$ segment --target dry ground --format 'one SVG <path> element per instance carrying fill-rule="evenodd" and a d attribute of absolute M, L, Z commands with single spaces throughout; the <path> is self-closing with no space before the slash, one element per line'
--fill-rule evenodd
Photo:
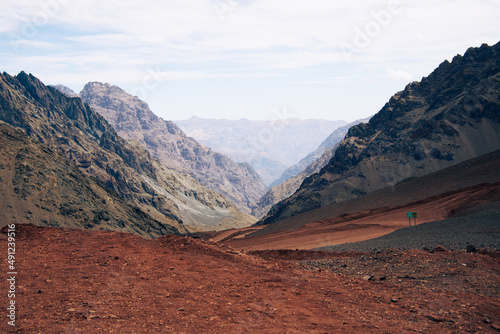
<path fill-rule="evenodd" d="M 494 184 L 482 184 L 434 196 L 407 204 L 396 206 L 386 206 L 349 214 L 345 214 L 332 218 L 326 218 L 306 223 L 295 229 L 280 229 L 274 232 L 254 236 L 250 233 L 273 226 L 258 226 L 241 229 L 223 231 L 206 238 L 212 241 L 226 244 L 237 249 L 243 249 L 248 251 L 274 249 L 311 249 L 340 244 L 350 243 L 373 239 L 387 234 L 399 229 L 410 226 L 406 212 L 418 212 L 417 224 L 441 220 L 450 217 L 451 213 L 459 212 L 466 208 L 500 200 L 500 183 Z M 413 218 L 410 224 L 414 224 Z"/>
<path fill-rule="evenodd" d="M 314 252 L 300 251 L 247 253 L 189 238 L 168 236 L 149 241 L 134 235 L 115 232 L 86 231 L 18 225 L 16 240 L 16 328 L 9 327 L 5 315 L 0 325 L 0 333 L 182 333 L 440 333 L 495 332 L 500 326 L 500 264 L 498 254 L 409 251 L 405 252 L 372 254 Z M 6 306 L 7 281 L 3 279 L 1 284 L 3 313 Z M 7 253 L 6 233 L 0 236 L 2 255 Z M 4 259 L 1 269 L 5 276 L 8 270 Z"/>

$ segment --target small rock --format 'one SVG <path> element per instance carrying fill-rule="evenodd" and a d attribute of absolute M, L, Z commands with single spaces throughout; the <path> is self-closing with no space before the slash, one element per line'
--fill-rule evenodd
<path fill-rule="evenodd" d="M 178 309 L 178 311 L 182 311 L 186 310 L 182 307 Z"/>
<path fill-rule="evenodd" d="M 398 302 L 398 299 L 393 297 L 393 298 L 390 299 L 390 301 L 394 303 Z"/>
<path fill-rule="evenodd" d="M 430 320 L 436 322 L 445 322 L 445 320 L 441 318 L 439 318 L 435 316 L 431 315 L 430 315 L 425 316 Z"/>
<path fill-rule="evenodd" d="M 371 275 L 366 275 L 361 278 L 366 281 L 370 281 L 373 280 L 374 277 Z"/>
<path fill-rule="evenodd" d="M 433 249 L 433 252 L 448 252 L 448 250 L 444 247 L 441 245 L 439 245 Z"/>
<path fill-rule="evenodd" d="M 381 281 L 385 281 L 387 279 L 386 276 L 382 276 L 378 279 Z"/>
<path fill-rule="evenodd" d="M 69 312 L 76 312 L 76 309 L 72 308 L 71 308 L 65 311 Z"/>
<path fill-rule="evenodd" d="M 474 253 L 477 252 L 477 248 L 473 245 L 469 245 L 471 244 L 467 245 L 466 250 L 466 252 L 470 253 Z"/>
<path fill-rule="evenodd" d="M 490 325 L 491 327 L 492 328 L 498 331 L 500 331 L 500 324 L 498 323 L 494 323 Z"/>

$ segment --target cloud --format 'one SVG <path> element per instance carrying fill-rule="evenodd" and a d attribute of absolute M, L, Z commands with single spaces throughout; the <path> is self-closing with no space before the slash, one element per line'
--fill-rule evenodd
<path fill-rule="evenodd" d="M 275 79 L 283 86 L 275 89 L 285 98 L 300 95 L 299 89 L 328 89 L 328 84 L 352 84 L 370 81 L 370 90 L 376 81 L 398 85 L 400 80 L 407 82 L 428 74 L 442 61 L 481 43 L 496 44 L 500 28 L 500 2 L 491 0 L 417 1 L 399 0 L 401 10 L 391 14 L 390 19 L 383 21 L 381 17 L 395 0 L 182 0 L 107 0 L 18 0 L 0 2 L 0 55 L 5 71 L 16 73 L 22 70 L 30 71 L 51 83 L 75 85 L 95 80 L 132 86 L 140 85 L 151 70 L 165 82 L 176 81 L 182 87 L 192 87 L 206 80 L 216 80 L 220 86 L 237 78 L 255 78 L 253 85 L 263 86 Z M 351 45 L 352 55 L 348 60 L 341 46 Z M 278 89 L 295 89 L 291 95 Z M 358 94 L 368 95 L 360 90 Z"/>
<path fill-rule="evenodd" d="M 407 82 L 412 81 L 414 76 L 410 73 L 406 71 L 399 69 L 395 69 L 391 67 L 387 67 L 386 70 L 388 77 L 394 80 L 401 80 Z"/>
<path fill-rule="evenodd" d="M 84 2 L 72 0 L 53 0 L 39 1 L 19 0 L 1 15 L 10 19 L 1 29 L 20 34 L 24 25 L 35 24 L 40 31 L 33 39 L 53 43 L 52 39 L 62 39 L 68 48 L 87 53 L 100 49 L 113 52 L 120 49 L 124 57 L 144 59 L 144 63 L 209 63 L 215 61 L 229 61 L 254 67 L 269 68 L 300 68 L 319 65 L 346 62 L 345 57 L 340 56 L 342 43 L 355 47 L 354 62 L 391 62 L 398 59 L 398 52 L 386 52 L 403 48 L 419 56 L 427 52 L 441 56 L 450 49 L 450 44 L 462 47 L 465 43 L 453 37 L 457 29 L 464 32 L 463 39 L 470 45 L 479 44 L 488 38 L 490 42 L 498 24 L 500 8 L 495 2 L 485 1 L 471 3 L 465 0 L 436 2 L 425 0 L 417 3 L 406 0 L 400 0 L 401 13 L 393 14 L 387 24 L 382 24 L 376 34 L 370 36 L 366 47 L 356 46 L 356 39 L 360 40 L 359 34 L 370 34 L 370 29 L 377 29 L 377 13 L 387 12 L 391 1 L 383 0 L 372 1 L 290 0 L 258 0 L 250 1 L 220 0 L 150 1 L 140 2 L 128 0 L 118 1 L 89 0 Z M 45 36 L 44 32 L 48 25 L 58 28 L 62 36 Z M 47 22 L 37 24 L 34 19 L 47 15 Z M 57 3 L 49 11 L 43 3 Z M 480 42 L 472 43 L 479 36 L 484 36 Z M 385 59 L 381 60 L 379 54 L 385 52 Z M 221 6 L 225 9 L 222 18 L 220 11 Z M 37 46 L 33 44 L 29 47 L 36 51 Z"/>

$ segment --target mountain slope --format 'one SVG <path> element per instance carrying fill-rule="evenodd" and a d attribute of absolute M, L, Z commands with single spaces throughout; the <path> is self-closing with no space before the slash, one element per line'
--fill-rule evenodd
<path fill-rule="evenodd" d="M 251 250 L 260 249 L 306 249 L 369 240 L 409 226 L 407 212 L 418 212 L 417 224 L 467 215 L 476 212 L 490 216 L 488 224 L 492 228 L 499 221 L 489 214 L 500 209 L 500 171 L 497 167 L 500 163 L 500 150 L 493 152 L 417 178 L 408 179 L 393 186 L 384 188 L 349 200 L 315 209 L 266 225 L 252 227 L 239 230 L 223 231 L 211 236 L 211 239 L 239 249 Z M 441 231 L 439 238 L 446 239 L 454 239 L 453 244 L 461 243 L 460 248 L 466 248 L 466 241 L 473 241 L 465 235 L 442 238 L 446 231 Z M 467 218 L 470 226 L 476 225 L 475 218 Z M 414 248 L 418 241 L 406 245 Z M 418 233 L 413 233 L 414 237 L 418 239 Z M 484 230 L 480 233 L 488 232 Z"/>
<path fill-rule="evenodd" d="M 148 150 L 152 155 L 166 166 L 183 173 L 190 175 L 208 187 L 222 194 L 236 205 L 244 212 L 250 213 L 256 202 L 265 193 L 265 186 L 250 165 L 243 163 L 238 164 L 225 155 L 215 152 L 187 136 L 172 121 L 165 121 L 154 114 L 145 102 L 127 93 L 118 87 L 97 82 L 91 82 L 86 85 L 80 94 L 81 98 L 103 116 L 116 130 L 119 135 L 128 140 L 136 140 Z"/>
<path fill-rule="evenodd" d="M 500 44 L 493 46 L 483 45 L 479 48 L 470 48 L 463 56 L 457 55 L 452 62 L 445 61 L 432 73 L 420 82 L 413 82 L 402 91 L 394 95 L 386 105 L 370 121 L 351 128 L 346 137 L 340 144 L 331 160 L 320 172 L 305 179 L 300 188 L 290 197 L 274 206 L 262 223 L 270 223 L 330 204 L 337 203 L 386 187 L 391 186 L 409 177 L 419 177 L 469 159 L 500 149 Z"/>
<path fill-rule="evenodd" d="M 266 193 L 257 203 L 257 207 L 251 212 L 255 217 L 260 218 L 266 214 L 272 206 L 292 195 L 300 186 L 304 179 L 311 175 L 320 171 L 328 162 L 332 158 L 339 143 L 345 136 L 351 126 L 358 124 L 363 121 L 369 121 L 367 120 L 359 120 L 337 129 L 325 139 L 317 149 L 309 154 L 295 165 L 287 169 L 282 175 Z"/>
<path fill-rule="evenodd" d="M 280 117 L 276 120 L 262 121 L 251 121 L 246 119 L 230 120 L 205 119 L 194 117 L 192 119 L 175 121 L 188 135 L 193 137 L 203 144 L 229 156 L 234 160 L 248 162 L 259 174 L 267 186 L 271 184 L 289 167 L 316 148 L 326 137 L 339 127 L 345 125 L 346 121 L 332 121 L 313 119 L 303 120 Z"/>
<path fill-rule="evenodd" d="M 170 225 L 157 221 L 137 207 L 129 204 L 114 192 L 95 179 L 87 177 L 78 169 L 76 165 L 51 149 L 29 138 L 22 130 L 16 129 L 0 121 L 0 154 L 2 158 L 0 166 L 0 228 L 10 223 L 33 222 L 42 225 L 57 227 L 92 229 L 116 230 L 135 233 L 145 237 L 159 236 L 170 233 L 179 233 L 178 229 Z"/>
<path fill-rule="evenodd" d="M 206 188 L 192 178 L 167 169 L 156 161 L 137 143 L 128 143 L 118 135 L 105 119 L 94 111 L 79 98 L 70 98 L 54 88 L 46 86 L 32 75 L 22 72 L 14 77 L 4 73 L 0 77 L 0 120 L 24 130 L 27 135 L 74 163 L 82 174 L 97 180 L 131 205 L 137 207 L 153 219 L 163 224 L 171 225 L 183 231 L 210 230 L 231 227 L 236 221 L 243 225 L 250 223 L 251 219 L 240 212 L 222 196 Z M 80 207 L 75 203 L 68 202 L 65 210 L 77 217 Z"/>

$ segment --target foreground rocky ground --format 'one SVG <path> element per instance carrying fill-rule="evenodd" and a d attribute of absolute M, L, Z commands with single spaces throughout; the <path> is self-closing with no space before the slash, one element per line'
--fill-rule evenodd
<path fill-rule="evenodd" d="M 18 225 L 16 229 L 16 327 L 9 326 L 4 315 L 0 324 L 0 333 L 33 333 L 470 333 L 493 333 L 500 330 L 500 258 L 497 252 L 448 252 L 412 250 L 404 251 L 381 251 L 373 253 L 331 253 L 323 251 L 268 251 L 247 253 L 189 238 L 166 236 L 150 241 L 134 235 L 115 232 L 86 231 Z M 4 230 L 0 237 L 2 255 L 7 253 L 7 236 Z M 3 278 L 0 287 L 5 297 L 9 287 Z M 8 271 L 5 259 L 0 267 L 5 276 Z M 2 310 L 6 313 L 7 299 L 2 297 Z"/>

